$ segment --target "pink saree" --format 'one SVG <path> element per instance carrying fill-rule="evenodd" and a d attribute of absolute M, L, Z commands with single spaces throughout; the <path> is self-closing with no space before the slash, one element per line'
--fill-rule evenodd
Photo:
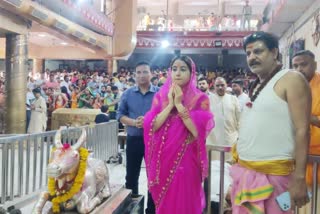
<path fill-rule="evenodd" d="M 201 214 L 205 205 L 204 194 L 202 184 L 203 179 L 207 176 L 208 170 L 208 162 L 205 144 L 206 137 L 214 125 L 213 117 L 210 112 L 208 96 L 196 89 L 195 76 L 195 67 L 193 63 L 192 68 L 192 76 L 188 86 L 184 87 L 184 94 L 183 103 L 185 107 L 189 109 L 190 117 L 197 129 L 198 133 L 198 139 L 193 139 L 180 117 L 177 114 L 176 110 L 172 112 L 160 129 L 153 133 L 153 123 L 158 113 L 162 111 L 168 103 L 167 95 L 171 84 L 171 74 L 169 73 L 169 77 L 165 84 L 155 96 L 153 102 L 151 110 L 146 115 L 144 121 L 145 156 L 149 190 L 151 193 L 156 206 L 156 213 L 159 214 L 189 214 Z"/>

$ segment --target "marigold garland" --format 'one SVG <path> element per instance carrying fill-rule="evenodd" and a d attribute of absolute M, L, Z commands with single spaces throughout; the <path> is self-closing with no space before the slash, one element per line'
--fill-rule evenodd
<path fill-rule="evenodd" d="M 80 158 L 79 168 L 73 184 L 70 189 L 70 190 L 63 194 L 58 196 L 56 196 L 56 188 L 55 179 L 53 178 L 49 178 L 48 183 L 48 190 L 51 196 L 53 196 L 52 201 L 51 199 L 52 205 L 52 209 L 54 213 L 60 213 L 60 203 L 66 202 L 68 200 L 72 198 L 75 194 L 79 192 L 82 186 L 84 180 L 86 169 L 87 163 L 87 159 L 89 154 L 88 150 L 84 148 L 80 148 L 79 150 Z M 54 150 L 53 148 L 52 153 Z"/>

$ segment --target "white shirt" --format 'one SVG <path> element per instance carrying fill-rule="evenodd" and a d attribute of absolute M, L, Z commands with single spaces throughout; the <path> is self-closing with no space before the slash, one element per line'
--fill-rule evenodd
<path fill-rule="evenodd" d="M 295 135 L 294 127 L 287 102 L 281 99 L 274 91 L 274 86 L 289 70 L 285 69 L 277 73 L 268 83 L 255 100 L 251 108 L 245 106 L 241 116 L 241 120 L 239 134 L 239 139 L 237 145 L 238 154 L 240 159 L 248 161 L 282 160 L 294 159 L 295 141 L 294 137 Z"/>
<path fill-rule="evenodd" d="M 27 89 L 28 87 L 31 91 L 32 90 L 36 87 L 36 83 L 34 82 L 28 82 L 27 85 Z"/>
<path fill-rule="evenodd" d="M 35 97 L 33 93 L 29 91 L 26 93 L 26 110 L 31 110 L 30 105 L 31 107 L 31 104 L 35 101 Z"/>
<path fill-rule="evenodd" d="M 250 99 L 248 95 L 243 92 L 242 94 L 237 97 L 239 101 L 240 107 L 241 112 L 242 112 L 245 105 L 249 102 L 250 102 Z"/>
<path fill-rule="evenodd" d="M 237 140 L 238 136 L 239 123 L 240 117 L 240 107 L 238 99 L 234 96 L 229 94 L 225 94 L 224 96 L 220 96 L 214 93 L 214 94 L 209 95 L 210 105 L 210 109 L 214 116 L 215 127 L 211 133 L 207 140 L 209 144 L 211 143 L 222 145 L 230 145 L 234 144 Z M 212 142 L 214 138 L 211 138 L 212 134 L 216 137 L 216 142 Z"/>

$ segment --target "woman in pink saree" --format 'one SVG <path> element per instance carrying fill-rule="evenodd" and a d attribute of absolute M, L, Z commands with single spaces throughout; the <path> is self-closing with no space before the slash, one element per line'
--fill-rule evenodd
<path fill-rule="evenodd" d="M 208 171 L 208 162 L 205 144 L 205 140 L 208 134 L 214 125 L 213 116 L 210 112 L 208 96 L 196 88 L 196 70 L 195 65 L 189 57 L 183 56 L 178 56 L 171 61 L 169 74 L 167 80 L 158 93 L 155 95 L 151 109 L 146 115 L 144 121 L 145 156 L 149 190 L 155 203 L 157 214 L 201 214 L 205 205 L 204 193 L 202 186 L 202 182 L 207 175 Z"/>

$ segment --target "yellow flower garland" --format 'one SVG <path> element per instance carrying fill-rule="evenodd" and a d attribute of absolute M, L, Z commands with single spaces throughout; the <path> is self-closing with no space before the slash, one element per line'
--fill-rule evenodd
<path fill-rule="evenodd" d="M 52 200 L 52 209 L 54 213 L 60 213 L 60 203 L 65 202 L 70 199 L 77 193 L 79 192 L 82 186 L 84 180 L 86 169 L 87 163 L 87 159 L 89 154 L 88 150 L 84 148 L 80 148 L 79 150 L 80 158 L 78 173 L 75 178 L 74 182 L 69 191 L 59 196 L 55 196 L 56 195 L 55 179 L 53 178 L 49 178 L 48 183 L 48 190 L 51 196 L 54 196 Z"/>

